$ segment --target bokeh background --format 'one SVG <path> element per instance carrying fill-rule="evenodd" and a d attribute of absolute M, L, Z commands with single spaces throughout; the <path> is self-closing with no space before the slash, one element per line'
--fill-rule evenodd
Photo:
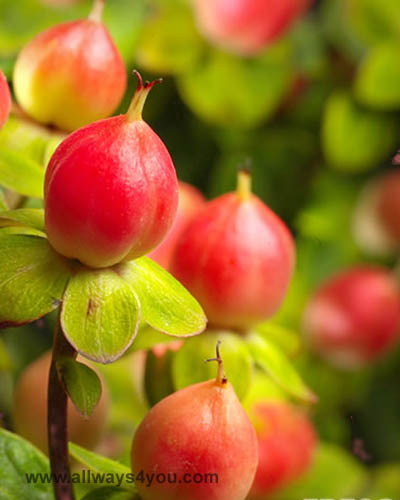
<path fill-rule="evenodd" d="M 389 355 L 361 370 L 346 373 L 332 367 L 309 351 L 302 335 L 301 320 L 304 307 L 316 287 L 330 275 L 355 264 L 374 263 L 396 270 L 398 255 L 394 252 L 375 252 L 358 236 L 356 215 L 360 196 L 366 184 L 385 171 L 397 168 L 392 161 L 400 142 L 400 4 L 398 0 L 319 0 L 286 34 L 255 57 L 244 58 L 211 46 L 196 28 L 190 3 L 185 0 L 108 0 L 104 18 L 129 69 L 137 68 L 148 78 L 163 76 L 164 80 L 147 101 L 144 117 L 163 139 L 171 153 L 180 179 L 196 185 L 209 199 L 235 188 L 237 166 L 251 161 L 254 191 L 286 221 L 296 237 L 297 268 L 289 293 L 280 313 L 264 326 L 293 361 L 307 383 L 319 397 L 319 403 L 309 410 L 322 444 L 309 474 L 275 497 L 284 500 L 307 498 L 400 498 L 400 351 L 397 347 Z M 71 6 L 55 0 L 0 0 L 0 66 L 11 80 L 13 64 L 20 48 L 42 29 L 63 21 L 86 16 L 92 2 L 78 0 Z M 128 438 L 148 408 L 132 374 L 132 360 L 129 356 L 111 366 L 101 367 L 113 395 L 109 435 L 101 451 L 127 461 Z M 51 326 L 55 319 L 51 316 L 34 324 L 0 334 L 0 407 L 3 424 L 12 428 L 10 412 L 14 382 L 25 366 L 51 345 Z M 13 116 L 0 135 L 0 144 L 9 144 L 44 164 L 51 137 Z M 121 111 L 126 109 L 136 83 L 133 76 Z M 37 200 L 26 202 L 37 207 Z"/>

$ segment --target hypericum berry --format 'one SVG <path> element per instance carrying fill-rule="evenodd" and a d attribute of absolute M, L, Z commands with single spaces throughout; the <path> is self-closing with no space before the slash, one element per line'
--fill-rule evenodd
<path fill-rule="evenodd" d="M 136 482 L 140 494 L 143 500 L 202 500 L 206 499 L 221 500 L 244 500 L 252 484 L 258 463 L 257 441 L 255 431 L 236 395 L 233 388 L 224 375 L 221 359 L 218 352 L 217 358 L 219 367 L 217 379 L 189 386 L 165 398 L 152 408 L 138 428 L 134 437 L 132 448 L 132 470 L 136 477 L 142 470 L 147 477 L 154 477 L 150 486 L 146 480 Z"/>
<path fill-rule="evenodd" d="M 13 398 L 13 421 L 16 432 L 39 448 L 46 454 L 48 450 L 47 429 L 47 391 L 49 372 L 52 352 L 48 351 L 25 368 L 18 380 L 15 389 Z M 102 394 L 99 402 L 90 418 L 86 419 L 78 412 L 69 399 L 68 404 L 68 428 L 69 440 L 89 449 L 94 449 L 100 442 L 104 435 L 109 405 L 108 393 L 104 384 Z M 81 360 L 79 361 L 86 363 L 88 361 Z"/>
<path fill-rule="evenodd" d="M 273 315 L 279 307 L 286 293 L 293 269 L 295 258 L 295 249 L 293 239 L 283 221 L 257 197 L 251 193 L 251 179 L 249 173 L 243 170 L 239 171 L 238 192 L 227 193 L 207 203 L 188 225 L 178 242 L 171 266 L 171 272 L 201 302 L 211 326 L 243 330 Z"/>
<path fill-rule="evenodd" d="M 11 104 L 11 96 L 8 84 L 4 74 L 0 69 L 0 129 L 3 127 L 7 120 L 10 112 Z"/>
<path fill-rule="evenodd" d="M 196 21 L 200 29 L 208 39 L 217 44 L 240 54 L 251 55 L 256 53 L 284 34 L 289 27 L 294 23 L 309 6 L 312 0 L 195 0 L 194 4 Z"/>
<path fill-rule="evenodd" d="M 178 240 L 188 223 L 195 215 L 205 203 L 205 199 L 201 192 L 198 189 L 191 185 L 183 182 L 179 182 L 179 199 L 178 208 L 175 220 L 171 229 L 160 245 L 151 252 L 148 256 L 150 257 L 163 267 L 169 270 L 173 252 L 175 248 Z"/>
<path fill-rule="evenodd" d="M 400 318 L 400 303 L 399 288 L 393 275 L 387 269 L 376 267 L 357 267 L 343 272 L 333 277 L 320 287 L 311 299 L 304 313 L 304 329 L 311 346 L 322 356 L 337 366 L 350 369 L 358 368 L 375 359 L 392 348 L 399 336 Z"/>
<path fill-rule="evenodd" d="M 268 497 L 277 490 L 287 486 L 306 472 L 312 462 L 316 445 L 316 435 L 312 424 L 305 414 L 287 403 L 275 401 L 261 401 L 252 405 L 249 411 L 251 420 L 256 430 L 259 448 L 259 462 L 255 478 L 248 499 L 253 500 L 261 500 Z"/>
<path fill-rule="evenodd" d="M 87 19 L 60 24 L 41 33 L 25 46 L 19 55 L 15 67 L 13 80 L 16 97 L 22 108 L 38 122 L 58 126 L 61 130 L 71 131 L 94 121 L 110 116 L 120 102 L 126 88 L 126 71 L 124 63 L 105 26 L 101 21 L 102 11 L 105 0 L 95 0 L 94 8 Z"/>
<path fill-rule="evenodd" d="M 178 202 L 178 184 L 173 163 L 164 143 L 142 119 L 142 109 L 146 98 L 155 82 L 143 84 L 138 72 L 139 81 L 137 89 L 127 114 L 99 121 L 80 129 L 67 137 L 57 149 L 50 161 L 45 178 L 45 215 L 46 229 L 50 243 L 62 255 L 80 260 L 83 264 L 97 268 L 111 266 L 122 261 L 139 257 L 149 252 L 162 240 L 174 221 Z"/>

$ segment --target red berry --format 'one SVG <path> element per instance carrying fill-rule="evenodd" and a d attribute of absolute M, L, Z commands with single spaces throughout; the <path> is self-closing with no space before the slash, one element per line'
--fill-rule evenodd
<path fill-rule="evenodd" d="M 104 267 L 142 256 L 154 248 L 163 238 L 173 223 L 178 203 L 178 185 L 175 170 L 170 156 L 164 144 L 151 128 L 142 120 L 141 114 L 145 99 L 155 82 L 143 86 L 139 75 L 139 84 L 128 113 L 93 123 L 73 133 L 64 140 L 53 155 L 46 172 L 45 185 L 45 220 L 49 241 L 58 252 L 68 257 L 77 259 L 90 267 Z"/>
<path fill-rule="evenodd" d="M 312 462 L 316 445 L 316 436 L 313 426 L 304 413 L 285 403 L 265 401 L 254 404 L 250 411 L 250 416 L 257 433 L 259 452 L 259 463 L 254 482 L 248 498 L 252 500 L 268 498 L 271 493 L 279 489 L 287 486 L 306 472 Z"/>
<path fill-rule="evenodd" d="M 69 131 L 111 115 L 120 102 L 126 88 L 126 71 L 124 63 L 105 26 L 101 21 L 101 12 L 105 0 L 96 0 L 94 8 L 88 19 L 65 23 L 53 27 L 36 36 L 20 53 L 15 66 L 13 82 L 17 100 L 24 110 L 38 122 L 55 125 L 61 129 Z"/>
<path fill-rule="evenodd" d="M 345 271 L 333 277 L 320 287 L 312 298 L 306 309 L 304 316 L 304 328 L 312 347 L 324 357 L 333 363 L 343 368 L 357 368 L 378 357 L 393 347 L 398 338 L 400 315 L 400 307 L 399 290 L 394 277 L 388 270 L 376 267 L 360 267 Z"/>
<path fill-rule="evenodd" d="M 11 106 L 11 96 L 8 84 L 4 74 L 0 69 L 0 130 L 4 125 L 8 118 Z"/>
<path fill-rule="evenodd" d="M 205 199 L 201 192 L 193 186 L 183 182 L 179 182 L 179 201 L 177 213 L 175 220 L 171 229 L 165 238 L 158 247 L 153 250 L 148 256 L 150 257 L 163 267 L 169 269 L 173 253 L 180 236 L 189 222 L 205 203 Z"/>
<path fill-rule="evenodd" d="M 136 482 L 140 494 L 143 500 L 244 500 L 253 482 L 258 460 L 257 440 L 254 428 L 239 401 L 232 386 L 226 379 L 221 368 L 217 379 L 189 386 L 163 399 L 151 409 L 138 428 L 134 437 L 132 448 L 132 470 L 136 477 L 142 470 L 146 477 L 154 475 L 152 485 L 148 486 L 147 480 Z M 163 476 L 167 479 L 161 482 Z"/>
<path fill-rule="evenodd" d="M 215 43 L 238 53 L 250 55 L 258 52 L 285 33 L 294 22 L 309 6 L 312 0 L 195 0 L 195 16 L 199 27 L 206 37 Z"/>
<path fill-rule="evenodd" d="M 279 307 L 285 295 L 294 268 L 295 252 L 293 239 L 285 224 L 257 197 L 250 192 L 250 175 L 242 171 L 239 175 L 239 184 L 238 191 L 221 196 L 206 204 L 196 217 L 191 221 L 179 240 L 172 261 L 171 272 L 189 289 L 202 305 L 212 326 L 243 330 L 273 315 Z"/>

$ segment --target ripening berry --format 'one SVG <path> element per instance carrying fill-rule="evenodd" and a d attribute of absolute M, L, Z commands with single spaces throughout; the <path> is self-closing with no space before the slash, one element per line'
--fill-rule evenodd
<path fill-rule="evenodd" d="M 48 29 L 38 35 L 23 48 L 16 61 L 13 80 L 16 97 L 20 105 L 32 118 L 41 123 L 54 125 L 63 130 L 71 131 L 112 114 L 120 102 L 126 89 L 126 71 L 124 63 L 101 18 L 105 0 L 95 0 L 94 8 L 87 19 L 64 23 Z"/>
<path fill-rule="evenodd" d="M 251 193 L 249 172 L 241 171 L 239 175 L 238 190 L 219 197 L 206 204 L 189 224 L 179 239 L 172 261 L 171 272 L 198 300 L 204 309 L 211 326 L 216 327 L 244 330 L 272 316 L 278 309 L 285 295 L 292 275 L 295 258 L 295 249 L 292 236 L 282 220 L 257 197 Z"/>
<path fill-rule="evenodd" d="M 398 339 L 400 322 L 400 303 L 399 288 L 394 277 L 388 269 L 364 266 L 346 270 L 328 280 L 319 288 L 311 299 L 304 313 L 304 331 L 313 349 L 330 362 L 342 368 L 356 369 L 377 358 L 392 348 Z"/>
<path fill-rule="evenodd" d="M 313 426 L 305 414 L 286 403 L 278 401 L 260 401 L 252 405 L 250 412 L 250 418 L 256 430 L 259 448 L 259 463 L 254 482 L 248 500 L 263 500 L 278 490 L 287 486 L 306 472 L 312 463 L 316 446 L 316 436 Z"/>
<path fill-rule="evenodd" d="M 255 54 L 283 35 L 306 10 L 309 6 L 312 0 L 195 0 L 194 4 L 196 21 L 200 30 L 210 41 L 225 48 L 240 54 L 247 55 Z"/>
<path fill-rule="evenodd" d="M 111 266 L 120 262 L 139 257 L 151 251 L 164 237 L 174 221 L 178 202 L 178 184 L 173 163 L 164 143 L 142 119 L 142 109 L 147 96 L 155 82 L 143 85 L 139 74 L 139 84 L 127 114 L 95 122 L 69 135 L 59 146 L 52 157 L 46 172 L 45 185 L 45 215 L 46 229 L 51 245 L 64 256 L 77 259 L 88 266 L 98 268 Z"/>
<path fill-rule="evenodd" d="M 170 267 L 172 256 L 180 236 L 189 222 L 205 203 L 205 199 L 201 192 L 193 186 L 184 182 L 179 182 L 179 199 L 178 208 L 175 220 L 171 229 L 160 245 L 157 246 L 148 256 L 166 269 L 168 270 Z"/>
<path fill-rule="evenodd" d="M 143 500 L 244 500 L 252 484 L 258 463 L 257 441 L 255 431 L 232 386 L 227 380 L 220 363 L 217 379 L 189 386 L 163 399 L 150 410 L 136 431 L 132 446 L 132 471 L 136 475 L 143 471 L 148 475 L 154 474 L 154 479 L 149 487 L 147 481 L 135 483 Z"/>

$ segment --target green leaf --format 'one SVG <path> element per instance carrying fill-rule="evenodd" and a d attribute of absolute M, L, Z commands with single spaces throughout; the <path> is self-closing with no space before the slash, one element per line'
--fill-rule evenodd
<path fill-rule="evenodd" d="M 82 268 L 70 281 L 64 296 L 61 317 L 62 328 L 69 342 L 83 355 L 88 358 L 101 363 L 110 363 L 122 356 L 134 340 L 139 325 L 140 315 L 140 305 L 134 289 L 111 269 L 91 270 Z"/>
<path fill-rule="evenodd" d="M 225 372 L 228 379 L 232 384 L 239 399 L 244 398 L 250 386 L 252 377 L 252 361 L 246 344 L 238 335 L 226 332 L 216 332 L 206 332 L 200 336 L 185 341 L 184 345 L 175 355 L 172 365 L 172 371 L 174 384 L 177 390 L 193 384 L 215 378 L 217 373 L 217 368 L 216 363 L 204 361 L 207 359 L 215 357 L 215 351 L 218 340 L 222 341 L 220 350 L 224 365 Z"/>
<path fill-rule="evenodd" d="M 352 172 L 362 172 L 377 166 L 389 156 L 395 150 L 398 140 L 398 124 L 393 116 L 386 114 L 372 111 L 362 108 L 353 101 L 351 96 L 345 92 L 336 92 L 327 101 L 322 124 L 322 140 L 324 153 L 330 165 L 338 170 Z"/>
<path fill-rule="evenodd" d="M 5 198 L 4 192 L 5 191 L 0 188 L 0 211 L 6 211 L 10 208 L 9 207 Z"/>
<path fill-rule="evenodd" d="M 290 394 L 299 399 L 308 402 L 316 402 L 316 397 L 312 392 L 305 384 L 297 372 L 293 367 L 284 354 L 280 351 L 278 347 L 269 342 L 258 334 L 252 333 L 247 336 L 247 342 L 252 356 L 257 365 L 270 375 L 273 380 Z"/>
<path fill-rule="evenodd" d="M 53 136 L 47 141 L 46 146 L 43 157 L 43 162 L 44 166 L 47 166 L 52 156 L 57 148 L 66 137 L 65 135 L 55 135 Z"/>
<path fill-rule="evenodd" d="M 4 148 L 15 151 L 28 158 L 36 162 L 42 166 L 45 147 L 47 142 L 51 136 L 49 129 L 27 120 L 11 115 L 4 127 L 0 132 L 0 149 Z"/>
<path fill-rule="evenodd" d="M 206 121 L 219 125 L 248 128 L 256 126 L 271 117 L 281 104 L 290 87 L 291 79 L 290 56 L 286 45 L 280 44 L 269 48 L 268 52 L 260 58 L 244 59 L 221 51 L 211 51 L 208 58 L 202 58 L 198 65 L 191 71 L 177 78 L 178 89 L 183 100 L 193 111 Z"/>
<path fill-rule="evenodd" d="M 349 30 L 354 31 L 356 36 L 366 45 L 373 46 L 384 41 L 395 40 L 400 38 L 400 12 L 398 0 L 386 0 L 383 2 L 379 0 L 347 0 L 345 7 L 341 1 L 342 10 L 346 12 L 349 23 Z"/>
<path fill-rule="evenodd" d="M 267 340 L 277 345 L 281 349 L 289 356 L 293 356 L 298 353 L 301 347 L 301 343 L 299 334 L 293 330 L 282 326 L 277 324 L 272 323 L 268 321 L 257 326 L 256 331 Z"/>
<path fill-rule="evenodd" d="M 142 31 L 136 56 L 137 63 L 145 69 L 154 73 L 166 74 L 170 73 L 174 74 L 187 72 L 191 70 L 201 56 L 205 45 L 195 26 L 192 13 L 189 5 L 180 4 L 176 2 L 172 5 L 160 5 L 155 8 L 153 15 L 148 17 Z"/>
<path fill-rule="evenodd" d="M 96 372 L 86 365 L 69 358 L 65 358 L 57 361 L 57 368 L 64 383 L 67 391 L 73 403 L 78 411 L 86 418 L 90 417 L 99 401 L 101 396 L 102 388 L 101 382 Z"/>
<path fill-rule="evenodd" d="M 15 151 L 4 148 L 0 148 L 0 185 L 12 190 L 22 195 L 37 198 L 42 198 L 45 172 L 41 165 L 23 154 Z"/>
<path fill-rule="evenodd" d="M 0 429 L 0 498 L 6 500 L 19 500 L 23 499 L 36 500 L 48 500 L 53 498 L 52 488 L 52 484 L 44 481 L 28 484 L 26 474 L 49 474 L 49 465 L 46 457 L 32 445 L 18 436 L 3 429 Z"/>
<path fill-rule="evenodd" d="M 381 44 L 374 47 L 366 56 L 359 69 L 357 77 L 355 81 L 355 94 L 357 98 L 362 104 L 376 109 L 390 111 L 400 109 L 400 66 L 394 62 L 400 59 L 400 43 L 393 43 L 391 44 Z"/>
<path fill-rule="evenodd" d="M 41 232 L 45 235 L 44 213 L 44 209 L 24 208 L 19 209 L 0 212 L 0 227 L 19 226 L 24 226 L 36 229 Z"/>
<path fill-rule="evenodd" d="M 79 462 L 87 467 L 92 471 L 102 474 L 108 475 L 114 481 L 107 481 L 108 484 L 115 484 L 136 491 L 135 483 L 129 478 L 133 477 L 130 468 L 120 463 L 85 449 L 71 442 L 69 444 L 69 451 L 71 456 Z"/>
<path fill-rule="evenodd" d="M 14 326 L 30 322 L 41 317 L 55 309 L 59 306 L 71 272 L 68 267 L 68 261 L 53 251 L 46 239 L 26 235 L 4 234 L 0 233 L 0 327 Z"/>
<path fill-rule="evenodd" d="M 354 31 L 349 24 L 349 15 L 348 3 L 344 4 L 343 0 L 325 0 L 320 4 L 319 23 L 328 42 L 341 54 L 345 54 L 348 59 L 352 61 L 358 61 L 365 50 L 365 46 Z"/>
<path fill-rule="evenodd" d="M 140 497 L 131 491 L 125 490 L 118 487 L 114 487 L 110 486 L 111 487 L 105 487 L 94 490 L 85 495 L 81 500 L 140 500 Z"/>
<path fill-rule="evenodd" d="M 372 472 L 371 483 L 367 493 L 366 498 L 373 500 L 390 499 L 390 498 L 395 499 L 398 495 L 400 491 L 400 463 L 394 463 L 392 464 L 386 464 L 375 468 Z"/>
<path fill-rule="evenodd" d="M 25 226 L 15 225 L 16 226 L 11 226 L 1 227 L 0 225 L 0 234 L 26 235 L 33 236 L 35 236 L 46 239 L 47 237 L 45 233 L 39 230 L 29 227 Z"/>
<path fill-rule="evenodd" d="M 127 281 L 134 289 L 138 295 L 141 306 L 142 317 L 141 319 L 157 330 L 173 336 L 191 336 L 202 332 L 206 326 L 206 318 L 200 305 L 188 291 L 163 268 L 147 257 L 142 257 L 117 267 L 117 271 L 123 279 Z"/>

